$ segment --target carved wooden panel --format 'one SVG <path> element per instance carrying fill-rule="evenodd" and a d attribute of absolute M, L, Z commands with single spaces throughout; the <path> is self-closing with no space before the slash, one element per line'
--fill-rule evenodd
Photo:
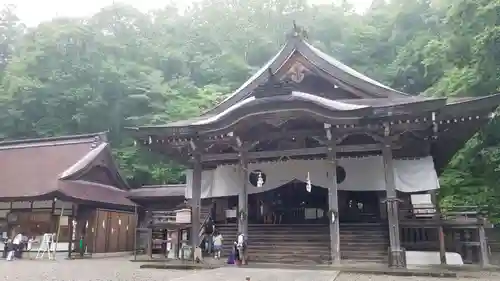
<path fill-rule="evenodd" d="M 295 61 L 290 67 L 283 77 L 286 79 L 288 79 L 298 84 L 300 84 L 304 79 L 306 75 L 306 74 L 310 73 L 310 70 L 300 62 L 299 61 Z"/>

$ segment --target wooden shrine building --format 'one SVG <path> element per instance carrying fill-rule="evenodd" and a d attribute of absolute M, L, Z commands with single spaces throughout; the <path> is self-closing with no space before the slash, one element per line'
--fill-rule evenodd
<path fill-rule="evenodd" d="M 431 198 L 439 187 L 438 176 L 453 156 L 476 131 L 490 120 L 500 101 L 500 96 L 442 98 L 409 95 L 393 89 L 365 76 L 322 52 L 307 42 L 299 29 L 288 34 L 288 40 L 278 53 L 245 83 L 214 108 L 196 118 L 174 122 L 161 126 L 129 128 L 139 143 L 188 167 L 186 194 L 192 205 L 192 244 L 198 246 L 199 218 L 201 199 L 212 198 L 216 203 L 227 197 L 228 211 L 233 206 L 237 227 L 232 231 L 247 233 L 251 249 L 260 247 L 256 236 L 266 234 L 264 241 L 271 242 L 273 230 L 260 231 L 252 225 L 272 224 L 289 225 L 276 239 L 282 241 L 287 237 L 313 228 L 315 232 L 301 238 L 306 241 L 325 233 L 329 242 L 318 248 L 315 255 L 335 264 L 342 258 L 356 259 L 348 254 L 353 244 L 362 249 L 362 242 L 350 240 L 361 235 L 368 235 L 365 240 L 385 239 L 380 242 L 382 254 L 392 266 L 405 266 L 405 260 L 401 237 L 403 220 L 423 218 L 414 212 L 409 214 L 402 209 L 435 202 L 416 202 L 422 198 Z M 272 217 L 267 216 L 268 210 L 272 210 Z M 368 255 L 362 252 L 358 257 Z"/>
<path fill-rule="evenodd" d="M 84 252 L 89 253 L 120 252 L 132 250 L 136 221 L 134 212 L 135 204 L 127 198 L 129 186 L 121 175 L 113 160 L 110 147 L 105 133 L 94 134 L 0 142 L 0 221 L 4 235 L 12 238 L 13 234 L 20 233 L 37 241 L 33 248 L 39 247 L 44 233 L 53 233 L 58 235 L 58 251 L 68 251 L 68 256 L 73 252 L 80 253 L 80 239 L 83 238 Z"/>

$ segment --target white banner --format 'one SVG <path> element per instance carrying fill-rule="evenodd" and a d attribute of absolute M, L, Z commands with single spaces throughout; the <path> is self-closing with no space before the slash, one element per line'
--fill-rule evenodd
<path fill-rule="evenodd" d="M 312 185 L 328 188 L 330 164 L 325 160 L 291 160 L 284 162 L 249 163 L 249 172 L 260 170 L 265 176 L 265 183 L 259 188 L 249 184 L 248 194 L 252 194 L 274 189 L 294 180 L 305 181 L 309 172 Z M 346 172 L 345 180 L 338 185 L 339 190 L 356 191 L 381 191 L 386 190 L 385 181 L 385 175 L 383 161 L 381 155 L 362 158 L 340 158 L 337 162 Z M 396 189 L 400 191 L 409 193 L 426 191 L 438 189 L 438 179 L 431 156 L 412 160 L 393 160 Z M 218 166 L 215 170 L 203 171 L 202 176 L 202 187 L 201 198 L 207 198 L 238 195 L 242 187 L 242 179 L 237 165 Z M 186 198 L 191 198 L 192 184 L 192 170 L 186 170 Z"/>

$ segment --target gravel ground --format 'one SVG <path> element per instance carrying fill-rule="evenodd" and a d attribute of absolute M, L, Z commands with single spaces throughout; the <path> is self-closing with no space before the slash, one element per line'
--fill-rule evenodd
<path fill-rule="evenodd" d="M 9 262 L 0 259 L 0 280 L 39 281 L 44 281 L 48 280 L 55 281 L 140 281 L 170 281 L 196 272 L 190 271 L 144 270 L 139 269 L 139 264 L 130 262 L 125 259 L 95 259 L 93 260 L 76 260 L 72 261 L 64 260 L 51 261 L 45 260 L 21 260 Z"/>
<path fill-rule="evenodd" d="M 185 271 L 150 269 L 139 269 L 140 264 L 131 262 L 126 258 L 107 258 L 109 259 L 75 260 L 71 261 L 60 259 L 56 261 L 40 260 L 21 260 L 10 262 L 0 259 L 0 281 L 7 280 L 32 281 L 124 281 L 244 281 L 247 276 L 253 281 L 375 281 L 447 281 L 451 280 L 462 281 L 475 281 L 479 280 L 490 281 L 500 281 L 500 273 L 485 273 L 475 274 L 474 278 L 460 278 L 454 279 L 444 278 L 379 276 L 352 274 L 339 274 L 334 271 L 308 270 L 278 269 L 261 269 L 228 267 L 211 270 Z"/>
<path fill-rule="evenodd" d="M 443 278 L 421 277 L 403 277 L 397 276 L 375 275 L 371 275 L 351 274 L 341 273 L 334 281 L 448 281 L 452 280 L 457 281 L 500 281 L 500 273 L 479 273 L 473 275 L 475 276 L 452 278 Z"/>
<path fill-rule="evenodd" d="M 61 281 L 161 281 L 244 281 L 247 276 L 256 281 L 333 281 L 338 273 L 332 271 L 269 269 L 236 268 L 230 267 L 209 270 L 183 271 L 156 269 L 139 269 L 140 263 L 133 263 L 124 258 L 77 260 L 70 261 L 61 259 L 56 261 L 42 260 L 19 260 L 11 262 L 0 260 L 0 281 L 7 280 L 32 281 L 44 281 L 48 280 Z"/>

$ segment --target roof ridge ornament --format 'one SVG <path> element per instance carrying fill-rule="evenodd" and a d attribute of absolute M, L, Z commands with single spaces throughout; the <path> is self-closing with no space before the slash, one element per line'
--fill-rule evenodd
<path fill-rule="evenodd" d="M 308 34 L 305 28 L 299 25 L 297 25 L 295 20 L 293 20 L 293 27 L 292 31 L 288 33 L 287 37 L 290 39 L 295 38 L 301 39 L 303 40 L 308 39 Z"/>

